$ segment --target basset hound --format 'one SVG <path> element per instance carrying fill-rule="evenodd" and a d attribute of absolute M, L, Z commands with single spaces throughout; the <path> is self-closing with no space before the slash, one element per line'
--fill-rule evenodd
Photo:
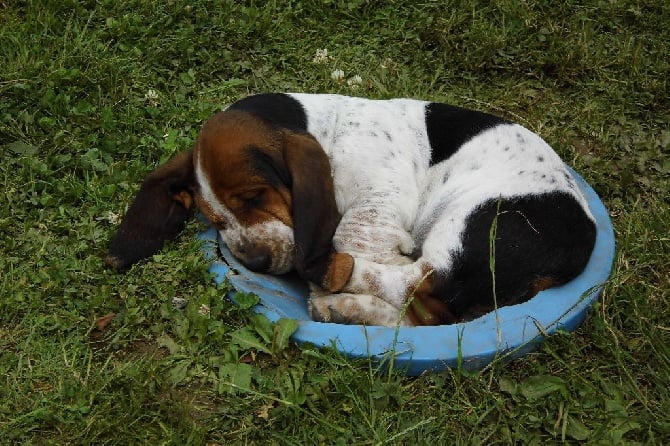
<path fill-rule="evenodd" d="M 387 326 L 448 324 L 471 319 L 498 306 L 520 303 L 544 289 L 570 281 L 580 273 L 588 261 L 595 242 L 595 221 L 581 192 L 560 158 L 544 140 L 525 128 L 498 117 L 445 104 L 408 99 L 374 100 L 336 95 L 275 93 L 251 96 L 237 101 L 204 123 L 193 149 L 180 153 L 147 176 L 112 241 L 105 261 L 120 270 L 158 251 L 165 240 L 176 238 L 195 207 L 214 225 L 234 256 L 253 271 L 281 275 L 293 270 L 312 285 L 309 307 L 314 320 Z"/>

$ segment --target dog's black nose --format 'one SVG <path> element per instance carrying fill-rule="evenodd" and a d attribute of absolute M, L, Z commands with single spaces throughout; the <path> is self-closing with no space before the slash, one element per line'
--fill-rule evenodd
<path fill-rule="evenodd" d="M 243 263 L 249 269 L 256 272 L 265 272 L 270 268 L 271 264 L 271 258 L 269 254 L 265 253 L 254 253 L 254 255 L 248 256 Z"/>

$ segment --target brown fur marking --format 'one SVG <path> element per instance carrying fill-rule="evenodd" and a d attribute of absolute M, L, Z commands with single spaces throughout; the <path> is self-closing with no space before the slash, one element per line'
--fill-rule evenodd
<path fill-rule="evenodd" d="M 323 286 L 331 292 L 335 293 L 341 291 L 350 278 L 353 271 L 354 261 L 353 257 L 345 253 L 335 253 L 331 256 L 331 260 L 325 277 Z"/>

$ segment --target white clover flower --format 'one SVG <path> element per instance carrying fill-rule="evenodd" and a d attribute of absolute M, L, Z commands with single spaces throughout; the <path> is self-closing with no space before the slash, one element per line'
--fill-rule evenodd
<path fill-rule="evenodd" d="M 394 63 L 392 59 L 390 58 L 386 58 L 380 63 L 380 67 L 383 69 L 389 69 L 393 67 L 394 65 Z"/>
<path fill-rule="evenodd" d="M 199 309 L 199 314 L 203 316 L 209 315 L 210 313 L 210 308 L 205 304 L 201 304 L 200 308 Z"/>
<path fill-rule="evenodd" d="M 337 82 L 341 82 L 344 78 L 345 74 L 343 70 L 337 69 L 336 69 L 331 72 L 331 79 Z"/>
<path fill-rule="evenodd" d="M 118 225 L 121 221 L 121 215 L 113 212 L 109 211 L 105 214 L 104 219 L 113 225 Z"/>
<path fill-rule="evenodd" d="M 355 75 L 353 76 L 347 80 L 347 85 L 354 89 L 359 87 L 362 83 L 362 79 L 360 75 Z"/>
<path fill-rule="evenodd" d="M 145 93 L 144 98 L 149 104 L 153 106 L 158 105 L 158 98 L 159 96 L 157 91 L 152 89 L 150 89 Z"/>
<path fill-rule="evenodd" d="M 328 54 L 328 50 L 326 49 L 317 49 L 315 54 L 312 60 L 313 63 L 320 64 L 326 63 L 330 58 Z"/>

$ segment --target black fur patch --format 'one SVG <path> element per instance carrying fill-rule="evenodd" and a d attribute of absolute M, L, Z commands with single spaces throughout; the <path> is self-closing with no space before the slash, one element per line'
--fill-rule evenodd
<path fill-rule="evenodd" d="M 573 197 L 565 193 L 556 192 L 537 196 L 527 196 L 514 199 L 491 200 L 483 204 L 469 216 L 464 231 L 463 248 L 450 274 L 440 277 L 440 282 L 435 291 L 435 296 L 442 296 L 456 316 L 460 316 L 471 306 L 488 306 L 493 309 L 493 281 L 489 263 L 490 255 L 490 232 L 497 213 L 495 252 L 495 262 L 496 298 L 498 306 L 520 303 L 532 297 L 533 284 L 540 279 L 550 279 L 556 284 L 566 283 L 581 273 L 589 259 L 595 243 L 596 227 Z"/>
<path fill-rule="evenodd" d="M 430 144 L 432 149 L 430 165 L 434 165 L 449 158 L 466 142 L 475 136 L 488 129 L 500 124 L 510 123 L 499 117 L 450 105 L 438 103 L 429 103 L 426 108 L 426 125 Z"/>
<path fill-rule="evenodd" d="M 228 109 L 235 110 L 239 110 L 247 112 L 263 119 L 277 126 L 289 129 L 294 131 L 307 132 L 307 116 L 302 104 L 295 99 L 288 95 L 280 93 L 265 93 L 244 98 L 232 104 Z"/>

